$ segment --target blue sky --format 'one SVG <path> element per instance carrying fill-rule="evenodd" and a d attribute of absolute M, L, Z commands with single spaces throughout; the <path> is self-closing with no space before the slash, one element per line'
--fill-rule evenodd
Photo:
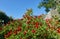
<path fill-rule="evenodd" d="M 34 15 L 46 14 L 44 13 L 47 13 L 43 10 L 46 10 L 42 7 L 41 9 L 38 8 L 38 4 L 43 0 L 0 0 L 0 10 L 4 12 L 9 16 L 12 16 L 14 18 L 23 18 L 21 17 L 25 14 L 26 10 L 27 9 L 32 8 L 33 10 Z"/>

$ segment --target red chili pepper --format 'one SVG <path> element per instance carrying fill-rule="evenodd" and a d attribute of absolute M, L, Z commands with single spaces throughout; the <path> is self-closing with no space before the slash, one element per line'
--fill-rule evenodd
<path fill-rule="evenodd" d="M 60 33 L 60 28 L 59 29 L 58 27 L 57 32 Z"/>
<path fill-rule="evenodd" d="M 49 27 L 52 25 L 48 24 Z"/>
<path fill-rule="evenodd" d="M 7 34 L 8 37 L 12 34 L 12 30 L 10 30 Z"/>
<path fill-rule="evenodd" d="M 38 28 L 39 27 L 39 23 L 37 21 L 35 24 L 35 28 Z"/>
<path fill-rule="evenodd" d="M 49 22 L 49 19 L 46 19 L 46 22 Z"/>
<path fill-rule="evenodd" d="M 27 33 L 27 31 L 24 31 L 24 35 L 28 34 Z"/>
<path fill-rule="evenodd" d="M 25 23 L 29 24 L 30 22 L 30 20 L 29 20 Z"/>
<path fill-rule="evenodd" d="M 1 31 L 3 29 L 1 28 L 0 28 Z"/>
<path fill-rule="evenodd" d="M 7 38 L 9 36 L 5 34 L 4 37 L 5 38 Z"/>
<path fill-rule="evenodd" d="M 18 26 L 17 31 L 21 31 L 22 30 L 20 26 Z"/>
<path fill-rule="evenodd" d="M 39 25 L 39 22 L 34 23 L 37 25 Z"/>
<path fill-rule="evenodd" d="M 14 34 L 17 35 L 17 30 L 16 31 L 15 29 Z"/>
<path fill-rule="evenodd" d="M 33 30 L 32 29 L 32 33 L 35 33 L 37 31 Z"/>
<path fill-rule="evenodd" d="M 48 26 L 49 27 L 53 26 L 47 21 L 46 22 L 46 23 Z"/>
<path fill-rule="evenodd" d="M 40 26 L 36 25 L 35 24 L 35 28 L 38 28 Z"/>

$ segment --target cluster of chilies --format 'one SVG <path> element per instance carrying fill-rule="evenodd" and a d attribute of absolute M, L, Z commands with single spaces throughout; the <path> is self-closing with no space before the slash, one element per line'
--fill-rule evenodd
<path fill-rule="evenodd" d="M 55 29 L 55 27 L 54 27 L 49 23 L 49 19 L 46 19 L 46 23 L 50 29 L 55 30 L 53 29 L 57 30 L 57 33 L 60 33 L 60 28 Z"/>
<path fill-rule="evenodd" d="M 13 31 L 11 29 L 6 35 L 5 33 L 4 37 L 7 38 L 12 34 L 13 34 L 17 35 L 19 31 L 22 31 L 22 29 L 19 25 L 17 29 Z M 23 34 L 26 35 L 28 31 L 26 29 Z M 33 33 L 37 32 L 33 29 L 33 30 L 30 31 Z"/>
<path fill-rule="evenodd" d="M 60 28 L 58 28 L 57 31 L 60 35 Z"/>
<path fill-rule="evenodd" d="M 11 29 L 6 35 L 5 33 L 4 37 L 7 38 L 12 34 L 16 35 L 18 32 L 22 30 L 20 26 L 19 25 L 17 29 L 13 31 Z"/>
<path fill-rule="evenodd" d="M 5 33 L 4 37 L 7 38 L 12 34 L 14 33 L 16 36 L 18 32 L 22 30 L 22 29 L 19 25 L 17 29 L 13 31 L 11 29 L 6 35 Z M 37 21 L 35 24 L 35 28 L 38 28 L 39 26 L 39 23 Z M 37 31 L 33 29 L 33 30 L 30 31 L 33 33 L 35 33 Z M 29 21 L 32 17 L 30 16 L 31 17 L 27 16 L 25 18 L 27 17 Z M 24 35 L 26 35 L 28 31 L 25 30 L 24 33 Z M 40 23 L 41 26 L 43 24 L 41 23 Z M 40 18 L 40 16 L 37 17 Z M 7 23 L 10 24 L 10 22 Z M 0 29 L 1 31 L 1 27 Z M 19 20 L 20 20 L 20 19 L 19 18 Z"/>
<path fill-rule="evenodd" d="M 19 34 L 22 30 L 22 27 L 20 26 L 18 26 L 16 30 L 12 31 L 11 29 L 6 35 L 5 33 L 4 37 L 7 38 L 12 34 L 13 34 L 17 35 L 19 31 Z M 47 27 L 53 30 L 56 28 L 50 24 L 49 21 L 51 19 L 46 19 L 46 23 L 48 26 Z M 44 25 L 40 22 L 33 22 L 34 26 L 34 28 L 37 28 L 38 30 L 40 24 L 40 26 Z M 26 15 L 25 17 L 24 15 L 24 18 L 28 18 L 27 24 L 29 24 L 31 19 L 32 19 L 31 15 L 30 17 Z M 24 33 L 22 34 L 26 35 L 28 31 L 29 30 L 26 30 L 22 32 Z M 33 29 L 32 28 L 31 32 L 34 33 L 37 31 Z M 58 27 L 57 32 L 60 33 L 60 28 L 59 29 Z M 38 18 L 39 20 L 41 16 L 38 16 Z M 1 31 L 3 29 L 1 28 L 0 28 Z M 29 25 L 28 28 L 30 28 Z M 34 19 L 36 18 L 35 16 Z M 8 24 L 10 24 L 9 22 Z M 21 37 L 20 39 L 22 39 Z M 19 18 L 19 20 L 20 20 L 20 19 Z"/>
<path fill-rule="evenodd" d="M 11 30 L 6 34 L 4 36 L 5 38 L 9 37 L 12 33 L 12 30 Z"/>
<path fill-rule="evenodd" d="M 49 23 L 49 19 L 46 19 L 46 25 L 47 23 L 48 27 L 52 27 L 53 26 Z"/>

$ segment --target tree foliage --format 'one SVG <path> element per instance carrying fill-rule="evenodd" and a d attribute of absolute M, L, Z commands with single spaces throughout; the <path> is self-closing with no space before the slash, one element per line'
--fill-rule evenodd
<path fill-rule="evenodd" d="M 56 8 L 57 3 L 56 0 L 43 0 L 38 6 L 38 8 L 45 7 L 47 9 L 44 11 L 48 12 L 50 8 L 51 9 L 52 8 Z"/>
<path fill-rule="evenodd" d="M 0 11 L 0 22 L 1 20 L 0 24 L 1 24 L 3 20 L 3 24 L 5 24 L 9 22 L 10 20 L 10 19 L 4 12 Z"/>

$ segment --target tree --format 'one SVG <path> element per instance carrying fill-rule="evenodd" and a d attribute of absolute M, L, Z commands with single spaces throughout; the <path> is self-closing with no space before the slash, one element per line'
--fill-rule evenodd
<path fill-rule="evenodd" d="M 0 25 L 2 22 L 2 20 L 4 24 L 8 23 L 10 20 L 10 19 L 4 12 L 0 11 L 0 22 L 1 20 Z"/>
<path fill-rule="evenodd" d="M 50 9 L 54 8 L 53 9 L 57 7 L 59 4 L 59 0 L 43 0 L 38 6 L 38 8 L 41 8 L 42 6 L 46 8 L 45 12 L 46 11 L 47 13 Z"/>

